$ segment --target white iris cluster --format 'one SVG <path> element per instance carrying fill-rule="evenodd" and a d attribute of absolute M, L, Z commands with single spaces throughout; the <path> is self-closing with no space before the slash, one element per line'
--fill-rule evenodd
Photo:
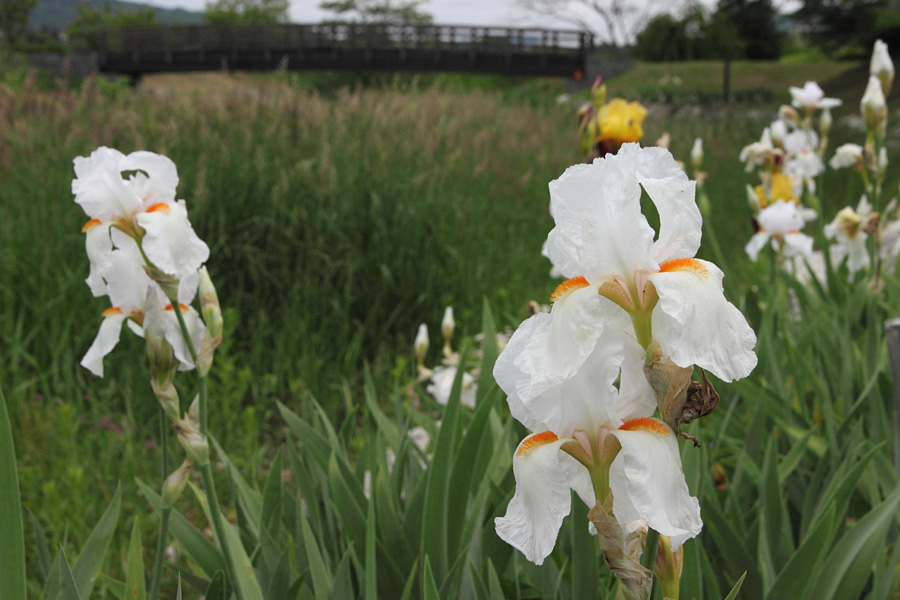
<path fill-rule="evenodd" d="M 126 155 L 113 149 L 101 146 L 88 157 L 77 157 L 74 162 L 76 178 L 71 182 L 75 200 L 90 218 L 83 230 L 86 235 L 86 249 L 90 262 L 90 272 L 86 282 L 95 296 L 108 296 L 111 306 L 105 313 L 99 332 L 80 364 L 98 376 L 104 376 L 103 359 L 118 343 L 123 322 L 136 334 L 142 337 L 163 339 L 170 344 L 181 369 L 192 369 L 195 365 L 174 312 L 176 307 L 181 310 L 194 347 L 198 350 L 209 333 L 197 311 L 189 306 L 196 296 L 200 280 L 200 269 L 209 256 L 209 248 L 195 233 L 189 221 L 184 200 L 176 200 L 176 189 L 179 180 L 175 164 L 165 156 L 142 151 Z"/>
<path fill-rule="evenodd" d="M 727 381 L 747 376 L 756 364 L 755 335 L 740 312 L 723 296 L 722 271 L 712 263 L 694 257 L 700 245 L 702 218 L 695 202 L 695 186 L 666 149 L 624 144 L 618 154 L 572 167 L 550 184 L 551 210 L 555 223 L 544 249 L 556 269 L 568 279 L 556 289 L 550 314 L 538 313 L 521 324 L 496 362 L 493 376 L 507 395 L 511 414 L 534 433 L 520 443 L 512 463 L 518 487 L 504 517 L 496 519 L 497 534 L 539 565 L 552 550 L 563 519 L 570 511 L 570 488 L 590 507 L 605 505 L 611 497 L 615 519 L 632 531 L 635 523 L 645 524 L 670 538 L 673 549 L 700 532 L 702 525 L 698 500 L 690 495 L 682 471 L 677 437 L 667 423 L 653 417 L 660 399 L 646 373 L 663 362 L 691 371 L 695 364 Z M 654 232 L 640 208 L 642 191 L 650 197 L 659 215 L 660 231 Z"/>

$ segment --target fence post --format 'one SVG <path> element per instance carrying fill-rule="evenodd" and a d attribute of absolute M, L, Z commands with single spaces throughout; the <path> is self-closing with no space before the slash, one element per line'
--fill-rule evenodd
<path fill-rule="evenodd" d="M 894 442 L 894 460 L 895 468 L 900 468 L 900 318 L 895 318 L 886 321 L 884 325 L 887 342 L 892 386 L 892 392 L 895 415 L 896 434 Z"/>

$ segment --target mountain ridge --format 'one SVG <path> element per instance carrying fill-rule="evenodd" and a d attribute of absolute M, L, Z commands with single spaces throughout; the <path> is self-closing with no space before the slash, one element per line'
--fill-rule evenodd
<path fill-rule="evenodd" d="M 79 14 L 80 5 L 87 5 L 99 10 L 103 9 L 108 6 L 112 12 L 125 12 L 152 9 L 158 21 L 165 23 L 201 23 L 203 19 L 203 13 L 184 9 L 169 9 L 151 5 L 121 0 L 41 0 L 33 10 L 29 20 L 29 30 L 40 30 L 64 31 Z"/>

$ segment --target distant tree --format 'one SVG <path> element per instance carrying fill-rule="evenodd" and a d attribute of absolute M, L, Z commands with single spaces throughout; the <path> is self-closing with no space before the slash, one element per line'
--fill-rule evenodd
<path fill-rule="evenodd" d="M 539 14 L 567 21 L 585 31 L 592 31 L 593 28 L 585 16 L 591 14 L 598 16 L 603 23 L 603 29 L 600 33 L 604 40 L 615 46 L 626 46 L 634 40 L 637 33 L 643 29 L 652 15 L 659 12 L 663 0 L 516 0 L 516 3 L 526 9 Z M 672 9 L 671 3 L 665 8 Z"/>
<path fill-rule="evenodd" d="M 689 45 L 684 22 L 669 14 L 662 14 L 651 19 L 643 30 L 636 35 L 635 54 L 637 58 L 648 61 L 679 61 L 688 59 L 688 49 Z"/>
<path fill-rule="evenodd" d="M 37 4 L 39 0 L 2 0 L 0 3 L 0 32 L 7 47 L 11 50 L 22 36 L 26 30 L 29 18 L 32 11 Z"/>
<path fill-rule="evenodd" d="M 208 23 L 252 23 L 259 24 L 281 22 L 287 22 L 288 16 L 289 0 L 216 0 L 205 5 L 204 20 Z"/>
<path fill-rule="evenodd" d="M 429 23 L 433 22 L 433 16 L 423 10 L 422 6 L 426 0 L 325 0 L 318 5 L 320 9 L 335 13 L 338 19 L 356 21 L 367 24 L 372 23 L 384 24 L 393 23 Z"/>
<path fill-rule="evenodd" d="M 691 3 L 678 15 L 664 14 L 654 17 L 636 37 L 635 54 L 640 59 L 651 61 L 666 61 L 728 59 L 740 58 L 744 56 L 744 44 L 730 18 L 719 12 L 709 14 L 709 10 L 698 3 Z"/>
<path fill-rule="evenodd" d="M 837 50 L 849 45 L 869 46 L 878 26 L 883 25 L 885 13 L 896 13 L 896 9 L 888 9 L 888 0 L 802 0 L 802 6 L 791 15 L 806 37 L 816 45 L 830 51 Z"/>
<path fill-rule="evenodd" d="M 717 13 L 721 13 L 719 18 L 727 18 L 733 25 L 744 45 L 746 58 L 753 60 L 766 60 L 777 59 L 781 54 L 781 41 L 782 35 L 776 24 L 776 10 L 771 0 L 719 0 L 717 7 Z"/>
<path fill-rule="evenodd" d="M 725 13 L 715 12 L 709 19 L 704 26 L 703 54 L 702 58 L 711 59 L 739 59 L 746 56 L 746 45 L 733 21 Z"/>
<path fill-rule="evenodd" d="M 79 13 L 66 30 L 71 44 L 77 48 L 95 50 L 98 45 L 98 32 L 102 29 L 114 29 L 131 26 L 152 25 L 159 23 L 152 8 L 118 11 L 114 11 L 107 5 L 102 10 L 94 8 L 87 4 L 82 4 L 79 8 Z"/>

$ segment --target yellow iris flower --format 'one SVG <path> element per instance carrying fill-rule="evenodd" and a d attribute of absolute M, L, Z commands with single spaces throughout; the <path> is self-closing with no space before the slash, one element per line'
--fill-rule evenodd
<path fill-rule="evenodd" d="M 789 176 L 782 173 L 775 173 L 772 178 L 769 197 L 767 197 L 765 189 L 763 185 L 756 186 L 755 190 L 760 202 L 760 207 L 764 208 L 778 200 L 783 200 L 793 202 L 799 204 L 800 200 L 793 192 L 792 182 Z"/>
<path fill-rule="evenodd" d="M 605 105 L 599 110 L 596 118 L 600 131 L 595 142 L 609 141 L 617 146 L 630 142 L 639 142 L 643 136 L 642 125 L 648 111 L 636 101 L 628 102 L 620 98 L 615 98 Z"/>

